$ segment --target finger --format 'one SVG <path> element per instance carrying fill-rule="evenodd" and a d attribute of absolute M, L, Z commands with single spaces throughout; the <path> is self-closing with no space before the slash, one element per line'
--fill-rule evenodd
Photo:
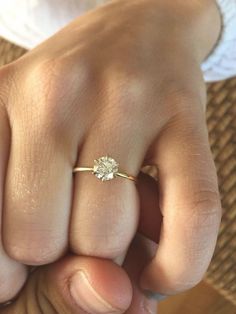
<path fill-rule="evenodd" d="M 139 223 L 138 232 L 149 239 L 157 243 L 159 243 L 160 232 L 161 228 L 162 220 L 162 215 L 159 208 L 158 184 L 158 182 L 153 177 L 146 173 L 140 172 L 139 178 L 137 186 L 140 199 L 140 216 Z"/>
<path fill-rule="evenodd" d="M 33 272 L 26 286 L 15 303 L 7 309 L 11 313 L 18 313 L 19 309 L 24 309 L 23 313 L 36 313 L 40 311 L 42 313 L 56 313 L 60 314 L 64 313 L 71 314 L 77 313 L 82 314 L 88 313 L 92 314 L 101 313 L 124 313 L 131 303 L 132 293 L 132 288 L 128 277 L 122 269 L 111 261 L 94 258 L 84 257 L 68 256 L 53 264 L 39 268 Z"/>
<path fill-rule="evenodd" d="M 90 173 L 76 173 L 75 180 L 73 206 L 72 212 L 70 241 L 73 252 L 84 255 L 89 255 L 116 259 L 126 251 L 137 229 L 139 216 L 139 199 L 136 186 L 133 181 L 119 177 L 112 180 L 103 182 Z M 93 161 L 98 158 L 107 154 L 116 160 L 121 165 L 118 167 L 130 175 L 137 176 L 145 155 L 147 148 L 150 143 L 153 130 L 145 128 L 143 125 L 132 124 L 124 109 L 114 106 L 113 112 L 109 107 L 109 116 L 106 116 L 106 112 L 95 122 L 78 157 L 77 165 L 82 166 L 93 166 Z M 146 121 L 140 119 L 145 125 Z"/>
<path fill-rule="evenodd" d="M 215 247 L 221 216 L 221 208 L 217 180 L 216 171 L 209 146 L 207 129 L 201 112 L 197 109 L 195 113 L 191 112 L 182 116 L 173 118 L 163 130 L 156 142 L 152 162 L 157 164 L 159 168 L 160 198 L 159 203 L 163 216 L 163 222 L 160 241 L 156 256 L 144 270 L 141 279 L 141 284 L 143 288 L 163 294 L 173 294 L 193 287 L 201 280 L 209 264 Z"/>
<path fill-rule="evenodd" d="M 13 298 L 19 291 L 23 285 L 26 279 L 27 275 L 26 268 L 21 264 L 9 258 L 4 250 L 2 243 L 1 234 L 1 229 L 0 232 L 0 303 L 7 301 Z M 8 156 L 9 152 L 10 137 L 10 133 L 8 121 L 7 116 L 5 111 L 0 104 L 0 230 L 1 228 L 2 207 L 3 201 L 3 194 L 5 177 L 6 173 Z"/>
<path fill-rule="evenodd" d="M 69 105 L 63 110 L 60 99 L 50 93 L 56 90 L 55 94 L 59 93 L 53 80 L 49 84 L 48 79 L 51 65 L 47 63 L 48 69 L 44 68 L 46 74 L 42 75 L 42 68 L 39 73 L 35 70 L 27 72 L 33 83 L 26 82 L 27 88 L 22 85 L 24 100 L 16 98 L 14 103 L 11 107 L 10 116 L 12 129 L 11 148 L 6 184 L 4 215 L 4 229 L 3 235 L 5 248 L 11 257 L 26 264 L 33 265 L 40 265 L 55 261 L 64 254 L 68 246 L 68 233 L 73 179 L 72 174 L 72 164 L 74 164 L 77 153 L 78 138 L 82 133 L 73 134 L 73 126 L 68 127 L 69 123 L 65 118 L 69 116 Z M 46 82 L 50 85 L 50 89 L 46 91 Z M 35 93 L 38 102 L 31 96 Z M 31 109 L 37 106 L 37 110 Z M 33 87 L 30 91 L 28 86 Z"/>
<path fill-rule="evenodd" d="M 139 285 L 139 281 L 142 270 L 145 266 L 154 256 L 157 248 L 157 244 L 140 234 L 136 234 L 136 235 L 131 244 L 126 257 L 123 267 L 126 271 L 131 281 L 133 289 L 133 295 L 131 304 L 129 308 L 126 313 L 129 314 L 146 314 L 144 313 L 157 314 L 157 300 L 146 295 Z"/>
<path fill-rule="evenodd" d="M 140 215 L 138 229 L 139 234 L 143 236 L 148 239 L 152 240 L 153 242 L 158 243 L 160 234 L 162 220 L 162 216 L 160 211 L 158 207 L 157 182 L 153 177 L 146 173 L 141 171 L 139 174 L 138 179 L 137 187 L 140 200 Z M 124 261 L 126 257 L 127 251 L 117 259 L 114 261 L 119 265 L 123 265 Z"/>

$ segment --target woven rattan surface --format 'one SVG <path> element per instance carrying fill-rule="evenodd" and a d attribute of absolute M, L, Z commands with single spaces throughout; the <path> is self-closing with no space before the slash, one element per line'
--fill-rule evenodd
<path fill-rule="evenodd" d="M 205 278 L 205 280 L 212 285 L 227 298 L 236 304 L 236 78 L 208 85 L 207 120 L 210 142 L 218 173 L 219 183 L 222 200 L 223 216 L 217 244 L 214 256 Z M 25 50 L 9 43 L 0 38 L 0 65 L 3 65 L 16 59 L 23 54 Z"/>
<path fill-rule="evenodd" d="M 236 304 L 236 78 L 225 81 L 209 85 L 208 90 L 208 97 L 207 120 L 210 142 L 217 169 L 223 209 L 223 216 L 215 253 L 207 274 L 206 279 L 209 282 L 234 303 Z"/>
<path fill-rule="evenodd" d="M 5 40 L 0 38 L 0 66 L 9 63 L 14 60 L 18 58 L 25 53 L 25 49 L 22 48 L 14 45 L 13 44 L 8 42 Z"/>

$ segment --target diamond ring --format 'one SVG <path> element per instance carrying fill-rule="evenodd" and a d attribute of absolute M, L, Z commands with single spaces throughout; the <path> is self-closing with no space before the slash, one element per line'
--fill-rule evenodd
<path fill-rule="evenodd" d="M 88 171 L 93 173 L 96 177 L 102 181 L 106 181 L 111 180 L 117 177 L 120 177 L 124 178 L 129 179 L 136 182 L 137 184 L 137 178 L 135 177 L 119 171 L 119 165 L 114 159 L 109 156 L 104 156 L 94 160 L 94 166 L 92 167 L 76 167 L 73 169 L 73 173 L 75 173 L 81 171 Z"/>

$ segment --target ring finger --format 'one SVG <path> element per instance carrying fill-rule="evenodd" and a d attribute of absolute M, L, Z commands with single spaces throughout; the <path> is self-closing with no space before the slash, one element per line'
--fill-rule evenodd
<path fill-rule="evenodd" d="M 88 255 L 116 259 L 124 255 L 137 229 L 139 216 L 139 199 L 136 187 L 133 181 L 119 177 L 113 180 L 103 182 L 93 175 L 86 173 L 76 173 L 75 178 L 74 195 L 70 233 L 70 241 L 72 250 L 76 253 L 84 255 Z M 128 115 L 120 114 L 117 110 L 109 111 L 109 117 L 105 114 L 101 115 L 96 121 L 87 137 L 84 145 L 79 155 L 77 165 L 83 167 L 93 167 L 93 160 L 103 156 L 108 155 L 115 159 L 119 164 L 119 169 L 130 175 L 137 176 L 139 170 L 142 165 L 145 154 L 152 137 L 151 136 L 152 132 L 139 125 L 126 120 Z"/>

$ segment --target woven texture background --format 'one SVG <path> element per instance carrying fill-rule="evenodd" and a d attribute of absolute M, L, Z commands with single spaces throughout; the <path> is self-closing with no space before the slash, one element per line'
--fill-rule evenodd
<path fill-rule="evenodd" d="M 236 304 L 236 78 L 221 82 L 208 85 L 208 97 L 207 120 L 210 142 L 217 169 L 223 209 L 223 216 L 215 253 L 207 274 L 206 280 L 210 283 L 235 304 Z"/>
<path fill-rule="evenodd" d="M 219 183 L 222 200 L 223 216 L 217 244 L 214 256 L 205 278 L 205 280 L 213 286 L 227 298 L 236 304 L 236 78 L 208 85 L 208 92 L 207 122 L 211 147 L 218 173 Z M 0 38 L 0 66 L 12 61 L 23 55 L 26 50 L 11 44 Z"/>

